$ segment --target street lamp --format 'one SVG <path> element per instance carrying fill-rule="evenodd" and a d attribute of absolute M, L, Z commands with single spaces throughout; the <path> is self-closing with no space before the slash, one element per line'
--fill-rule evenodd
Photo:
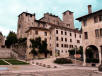
<path fill-rule="evenodd" d="M 75 65 L 76 63 L 76 55 L 77 47 L 75 45 Z"/>

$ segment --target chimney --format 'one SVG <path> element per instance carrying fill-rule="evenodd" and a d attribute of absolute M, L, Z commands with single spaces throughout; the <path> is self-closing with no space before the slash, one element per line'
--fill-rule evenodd
<path fill-rule="evenodd" d="M 88 14 L 92 13 L 92 10 L 91 5 L 88 5 Z"/>

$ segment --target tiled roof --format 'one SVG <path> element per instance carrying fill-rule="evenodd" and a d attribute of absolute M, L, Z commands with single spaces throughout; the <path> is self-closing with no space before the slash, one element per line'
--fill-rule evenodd
<path fill-rule="evenodd" d="M 84 19 L 82 18 L 87 18 L 96 14 L 102 12 L 102 8 L 101 10 L 99 10 L 95 12 L 82 16 L 76 19 L 77 20 L 81 21 L 82 20 Z"/>

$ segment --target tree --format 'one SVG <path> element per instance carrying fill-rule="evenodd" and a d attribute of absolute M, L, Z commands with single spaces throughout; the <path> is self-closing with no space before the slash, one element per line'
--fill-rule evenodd
<path fill-rule="evenodd" d="M 44 53 L 46 58 L 48 56 L 46 55 L 50 52 L 49 51 L 47 48 L 47 44 L 46 40 L 41 41 L 41 38 L 39 37 L 37 38 L 34 40 L 35 39 L 30 39 L 31 44 L 31 48 L 32 48 L 31 52 L 33 55 L 34 56 L 38 54 L 39 53 L 41 54 Z"/>
<path fill-rule="evenodd" d="M 26 41 L 28 39 L 26 38 L 19 38 L 17 41 L 17 43 L 22 43 Z"/>
<path fill-rule="evenodd" d="M 30 39 L 31 45 L 30 47 L 32 48 L 31 53 L 34 55 L 32 56 L 37 56 L 38 54 L 38 49 L 40 48 L 41 44 L 41 38 L 40 37 L 36 38 L 34 41 L 34 39 Z"/>
<path fill-rule="evenodd" d="M 10 31 L 5 42 L 6 47 L 9 48 L 16 43 L 17 43 L 17 37 L 15 32 Z"/>
<path fill-rule="evenodd" d="M 46 58 L 47 58 L 47 53 L 48 55 L 49 51 L 47 48 L 47 41 L 45 39 L 43 42 L 42 40 L 41 47 L 39 49 L 39 53 L 44 53 Z"/>
<path fill-rule="evenodd" d="M 82 58 L 83 54 L 83 47 L 81 45 L 80 47 L 76 49 L 76 54 L 80 54 Z M 74 56 L 75 52 L 75 48 L 74 48 L 70 50 L 69 49 L 69 54 Z"/>

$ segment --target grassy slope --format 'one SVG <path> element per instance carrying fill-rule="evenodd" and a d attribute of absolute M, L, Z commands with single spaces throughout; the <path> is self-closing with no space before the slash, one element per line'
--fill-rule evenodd
<path fill-rule="evenodd" d="M 21 61 L 15 60 L 17 59 L 7 59 L 6 61 L 12 64 L 13 65 L 27 65 L 28 63 Z"/>
<path fill-rule="evenodd" d="M 0 60 L 0 65 L 8 65 L 8 63 L 7 63 L 2 60 Z"/>

